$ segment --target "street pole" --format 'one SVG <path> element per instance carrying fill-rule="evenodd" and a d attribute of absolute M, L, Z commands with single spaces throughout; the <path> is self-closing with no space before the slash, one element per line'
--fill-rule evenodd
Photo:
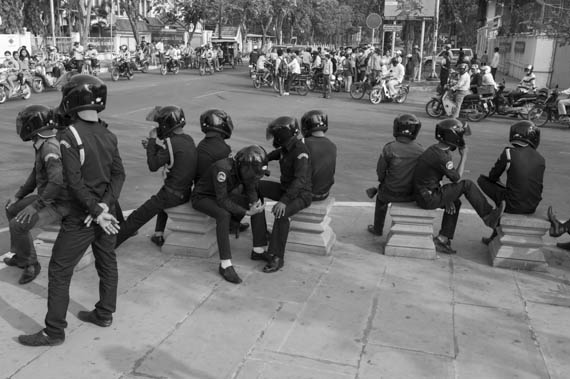
<path fill-rule="evenodd" d="M 113 28 L 114 8 L 114 0 L 111 0 L 111 8 L 109 20 L 110 31 L 110 35 L 112 44 L 112 54 L 115 53 L 115 47 L 113 35 Z"/>
<path fill-rule="evenodd" d="M 438 31 L 439 11 L 439 7 L 440 1 L 436 0 L 435 4 L 434 25 L 433 47 L 432 60 L 432 72 L 429 78 L 431 80 L 437 80 L 438 78 L 435 68 L 436 68 L 437 56 L 437 49 Z"/>
<path fill-rule="evenodd" d="M 56 46 L 55 27 L 55 19 L 54 4 L 54 0 L 50 0 L 50 4 L 51 22 L 52 42 L 52 43 L 54 47 Z"/>
<path fill-rule="evenodd" d="M 418 77 L 414 78 L 414 80 L 418 80 L 419 81 L 421 80 L 422 72 L 422 60 L 424 47 L 425 31 L 425 18 L 422 19 L 421 32 L 420 52 L 420 59 L 419 64 Z"/>

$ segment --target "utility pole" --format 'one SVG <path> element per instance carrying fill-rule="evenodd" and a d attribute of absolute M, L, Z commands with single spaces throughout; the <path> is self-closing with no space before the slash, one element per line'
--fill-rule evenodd
<path fill-rule="evenodd" d="M 218 25 L 219 23 L 218 38 L 221 39 L 222 37 L 222 14 L 223 4 L 223 0 L 220 0 L 219 12 Z"/>
<path fill-rule="evenodd" d="M 438 78 L 436 73 L 437 53 L 438 28 L 439 18 L 439 10 L 440 0 L 436 0 L 435 4 L 434 25 L 433 45 L 432 62 L 432 72 L 427 80 L 437 80 Z"/>
<path fill-rule="evenodd" d="M 55 48 L 56 45 L 55 28 L 54 1 L 55 0 L 50 0 L 50 4 L 51 22 L 52 42 L 52 44 Z"/>

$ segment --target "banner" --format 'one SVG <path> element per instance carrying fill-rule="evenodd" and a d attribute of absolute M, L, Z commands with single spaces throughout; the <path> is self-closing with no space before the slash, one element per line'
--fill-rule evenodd
<path fill-rule="evenodd" d="M 433 18 L 435 14 L 435 0 L 385 0 L 384 18 L 390 20 L 418 19 Z"/>

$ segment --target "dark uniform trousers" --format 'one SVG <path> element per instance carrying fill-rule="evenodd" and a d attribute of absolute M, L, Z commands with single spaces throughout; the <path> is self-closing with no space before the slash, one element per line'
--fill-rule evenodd
<path fill-rule="evenodd" d="M 430 209 L 445 208 L 446 204 L 453 202 L 455 206 L 455 213 L 451 214 L 444 212 L 441 227 L 440 234 L 450 239 L 453 239 L 459 215 L 461 205 L 460 196 L 464 195 L 477 213 L 482 218 L 487 215 L 492 211 L 492 207 L 488 203 L 484 195 L 471 180 L 460 180 L 459 182 L 446 184 L 435 190 L 429 190 L 426 188 L 420 189 L 416 197 L 416 201 L 419 206 L 424 209 Z"/>
<path fill-rule="evenodd" d="M 87 249 L 91 244 L 95 260 L 95 265 L 99 278 L 99 300 L 95 306 L 96 315 L 102 319 L 110 319 L 116 308 L 118 274 L 116 257 L 114 249 L 116 239 L 116 235 L 108 235 L 94 222 L 90 227 L 86 227 L 84 223 L 85 216 L 73 214 L 63 218 L 61 228 L 53 247 L 52 256 L 49 263 L 48 280 L 48 311 L 45 319 L 46 327 L 46 333 L 53 338 L 65 338 L 64 330 L 67 326 L 66 315 L 69 303 L 69 288 L 74 269 Z"/>
<path fill-rule="evenodd" d="M 38 195 L 29 195 L 11 205 L 6 210 L 6 215 L 9 222 L 9 227 L 11 242 L 10 251 L 15 254 L 17 266 L 23 267 L 37 263 L 37 257 L 31 233 L 31 229 L 59 223 L 62 217 L 66 212 L 64 207 L 50 204 L 41 209 L 26 223 L 17 222 L 15 219 L 18 213 L 38 199 Z"/>
<path fill-rule="evenodd" d="M 414 201 L 413 195 L 400 193 L 395 193 L 389 192 L 384 189 L 380 186 L 376 199 L 376 202 L 374 216 L 374 230 L 380 234 L 382 234 L 388 207 L 391 202 L 410 202 Z"/>
<path fill-rule="evenodd" d="M 486 195 L 490 197 L 493 202 L 497 205 L 500 204 L 501 201 L 506 200 L 506 194 L 507 190 L 505 186 L 499 183 L 491 181 L 488 176 L 480 175 L 477 181 L 477 183 L 481 189 Z M 509 205 L 507 201 L 505 210 L 508 212 Z"/>
<path fill-rule="evenodd" d="M 312 194 L 308 191 L 302 191 L 299 196 L 287 204 L 284 216 L 279 218 L 275 218 L 269 244 L 268 251 L 278 257 L 283 259 L 289 231 L 290 223 L 289 217 L 297 213 L 311 204 Z M 265 212 L 261 212 L 251 217 L 252 223 L 252 231 L 254 238 L 254 247 L 266 246 L 267 242 L 266 234 L 267 230 Z M 262 180 L 259 185 L 261 198 L 269 198 L 278 202 L 285 192 L 280 183 Z"/>
<path fill-rule="evenodd" d="M 123 242 L 132 236 L 137 230 L 148 222 L 156 215 L 157 217 L 155 231 L 164 231 L 168 218 L 165 209 L 177 206 L 187 202 L 189 199 L 189 193 L 187 195 L 170 190 L 163 186 L 158 193 L 154 195 L 142 205 L 130 214 L 123 224 L 120 225 L 120 230 L 117 237 L 116 247 L 120 246 Z"/>

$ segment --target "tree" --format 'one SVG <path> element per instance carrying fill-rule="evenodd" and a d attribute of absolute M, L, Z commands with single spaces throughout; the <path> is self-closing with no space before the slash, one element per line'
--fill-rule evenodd
<path fill-rule="evenodd" d="M 70 27 L 73 23 L 72 21 L 75 21 L 76 29 L 79 33 L 80 37 L 80 41 L 82 45 L 87 45 L 91 24 L 91 12 L 93 1 L 91 0 L 67 0 L 67 9 L 69 16 L 70 21 L 69 23 Z M 66 5 L 65 4 L 62 0 L 62 5 Z"/>
<path fill-rule="evenodd" d="M 211 3 L 209 0 L 176 0 L 172 1 L 164 0 L 158 0 L 154 2 L 153 7 L 157 12 L 165 21 L 165 22 L 170 24 L 179 23 L 184 26 L 185 30 L 189 33 L 189 41 L 191 41 L 196 30 L 198 23 L 203 21 L 213 14 Z"/>
<path fill-rule="evenodd" d="M 45 0 L 23 0 L 23 24 L 29 31 L 35 35 L 40 35 L 44 36 L 48 34 L 47 29 L 51 22 L 49 1 Z"/>
<path fill-rule="evenodd" d="M 139 32 L 137 26 L 137 21 L 143 18 L 139 10 L 139 0 L 120 0 L 119 5 L 120 9 L 122 9 L 126 14 L 132 29 L 136 44 L 138 45 L 140 39 Z"/>
<path fill-rule="evenodd" d="M 24 0 L 12 0 L 10 1 L 0 1 L 0 17 L 2 17 L 2 21 L 3 23 L 0 27 L 2 29 L 7 33 L 19 33 L 23 24 L 23 16 Z"/>

